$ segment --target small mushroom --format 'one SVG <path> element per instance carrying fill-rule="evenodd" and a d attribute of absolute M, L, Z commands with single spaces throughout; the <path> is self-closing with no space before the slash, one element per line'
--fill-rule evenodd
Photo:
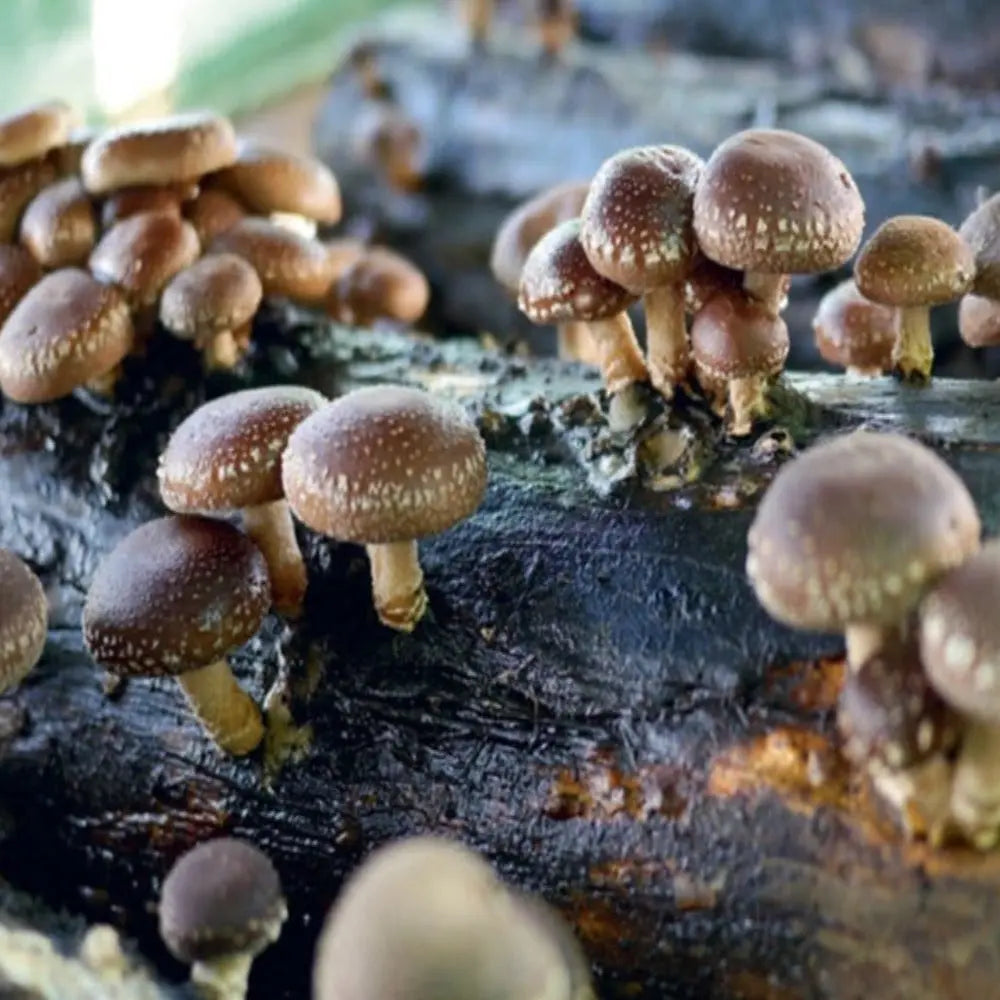
<path fill-rule="evenodd" d="M 42 271 L 39 265 L 29 252 L 19 245 L 0 244 L 0 328 L 15 307 L 33 286 L 42 279 Z"/>
<path fill-rule="evenodd" d="M 0 118 L 0 167 L 13 167 L 41 157 L 51 150 L 64 144 L 74 123 L 74 113 L 69 106 L 58 100 L 32 106 Z"/>
<path fill-rule="evenodd" d="M 220 514 L 241 511 L 245 530 L 263 552 L 270 576 L 273 604 L 283 615 L 298 616 L 308 580 L 281 482 L 281 458 L 293 430 L 327 401 L 318 392 L 299 386 L 274 386 L 234 392 L 205 403 L 188 416 L 175 430 L 159 460 L 158 475 L 160 492 L 165 506 L 178 513 Z"/>
<path fill-rule="evenodd" d="M 977 348 L 1000 346 L 1000 301 L 968 292 L 961 300 L 959 307 L 958 322 L 961 339 L 970 347 Z"/>
<path fill-rule="evenodd" d="M 389 320 L 408 325 L 416 323 L 427 309 L 430 296 L 430 287 L 424 274 L 407 259 L 385 247 L 373 247 L 346 268 L 331 288 L 327 303 L 327 311 L 341 322 L 367 327 L 379 320 Z"/>
<path fill-rule="evenodd" d="M 199 191 L 198 186 L 187 181 L 175 184 L 159 186 L 143 185 L 118 189 L 110 194 L 103 203 L 101 211 L 101 223 L 104 230 L 108 230 L 118 223 L 132 216 L 148 212 L 163 212 L 180 217 L 183 205 L 196 197 Z"/>
<path fill-rule="evenodd" d="M 957 719 L 927 681 L 915 635 L 909 633 L 904 640 L 892 643 L 862 663 L 858 670 L 847 675 L 839 700 L 838 722 L 848 759 L 868 772 L 877 793 L 892 807 L 911 837 L 922 837 L 933 833 L 947 817 L 952 780 L 952 767 L 948 755 L 955 747 L 959 731 Z"/>
<path fill-rule="evenodd" d="M 1000 540 L 993 540 L 937 582 L 920 606 L 920 650 L 928 678 L 941 697 L 963 717 L 964 730 L 952 788 L 951 821 L 966 838 L 980 849 L 992 849 L 1000 839 L 1000 616 L 996 602 L 1000 587 Z"/>
<path fill-rule="evenodd" d="M 44 189 L 56 180 L 56 170 L 52 163 L 45 159 L 37 159 L 11 168 L 0 168 L 0 243 L 15 243 L 19 224 L 24 211 L 30 202 Z"/>
<path fill-rule="evenodd" d="M 816 444 L 781 469 L 762 498 L 748 536 L 747 572 L 760 603 L 775 620 L 795 628 L 845 633 L 849 666 L 856 670 L 898 634 L 926 591 L 946 572 L 979 548 L 981 522 L 968 490 L 951 468 L 926 447 L 901 435 L 859 431 Z"/>
<path fill-rule="evenodd" d="M 48 607 L 45 593 L 41 583 L 35 575 L 15 553 L 0 548 L 0 694 L 16 687 L 40 660 L 45 644 L 48 625 Z"/>
<path fill-rule="evenodd" d="M 207 369 L 234 367 L 249 346 L 251 322 L 262 300 L 262 285 L 256 272 L 248 262 L 235 254 L 219 253 L 205 256 L 176 274 L 164 288 L 160 302 L 159 314 L 162 324 L 179 338 L 193 340 L 196 347 L 203 352 Z"/>
<path fill-rule="evenodd" d="M 160 935 L 173 957 L 192 966 L 191 981 L 200 996 L 210 1000 L 245 1000 L 253 959 L 279 938 L 288 911 L 279 876 L 269 858 L 252 844 L 236 838 L 220 837 L 196 845 L 176 861 L 163 882 L 158 910 Z"/>
<path fill-rule="evenodd" d="M 201 189 L 195 198 L 184 205 L 183 214 L 193 226 L 203 247 L 209 247 L 214 239 L 231 228 L 248 214 L 247 210 L 236 198 L 224 191 L 211 188 Z"/>
<path fill-rule="evenodd" d="M 578 321 L 585 322 L 598 349 L 605 388 L 612 397 L 612 421 L 616 427 L 624 429 L 634 424 L 638 417 L 630 397 L 633 386 L 648 379 L 648 374 L 626 309 L 637 297 L 621 286 L 601 276 L 588 261 L 580 239 L 580 219 L 572 219 L 558 225 L 538 241 L 528 256 L 521 274 L 518 306 L 535 323 Z"/>
<path fill-rule="evenodd" d="M 69 268 L 55 271 L 45 276 L 26 293 L 7 318 L 0 332 L 0 390 L 11 399 L 23 403 L 40 403 L 58 399 L 85 385 L 97 392 L 107 394 L 113 390 L 119 364 L 133 347 L 134 331 L 127 304 L 117 287 L 102 284 L 84 270 Z"/>
<path fill-rule="evenodd" d="M 365 102 L 355 117 L 349 137 L 351 155 L 355 164 L 372 170 L 382 177 L 389 187 L 404 194 L 416 191 L 421 187 L 426 170 L 426 145 L 420 127 L 393 99 L 383 97 Z"/>
<path fill-rule="evenodd" d="M 786 275 L 816 273 L 836 269 L 848 261 L 859 246 L 864 226 L 864 204 L 856 185 L 844 164 L 822 145 L 797 133 L 782 130 L 752 129 L 737 133 L 718 146 L 704 167 L 694 198 L 694 229 L 703 253 L 721 265 L 745 272 L 744 288 L 774 314 L 779 313 Z"/>
<path fill-rule="evenodd" d="M 812 324 L 817 347 L 821 356 L 831 364 L 845 368 L 850 373 L 862 376 L 875 376 L 892 369 L 892 353 L 897 335 L 898 316 L 896 310 L 883 304 L 873 302 L 860 293 L 853 279 L 847 279 L 826 293 L 821 300 Z"/>
<path fill-rule="evenodd" d="M 995 300 L 1000 300 L 1000 192 L 984 200 L 966 219 L 958 230 L 960 236 L 971 250 L 975 260 L 975 276 L 971 289 L 976 295 Z"/>
<path fill-rule="evenodd" d="M 564 48 L 574 40 L 577 30 L 577 17 L 572 0 L 535 0 L 535 13 L 534 20 L 535 28 L 543 53 L 549 58 L 557 58 Z"/>
<path fill-rule="evenodd" d="M 176 516 L 157 519 L 138 528 L 121 541 L 99 566 L 87 595 L 83 616 L 84 639 L 95 661 L 116 677 L 174 675 L 204 730 L 222 750 L 238 757 L 249 753 L 259 745 L 265 731 L 257 704 L 238 684 L 225 657 L 256 634 L 270 605 L 270 588 L 265 559 L 250 538 L 228 523 L 201 517 Z"/>
<path fill-rule="evenodd" d="M 934 356 L 929 319 L 929 307 L 956 301 L 971 288 L 976 273 L 974 253 L 955 230 L 940 220 L 924 216 L 898 216 L 888 220 L 879 227 L 863 247 L 855 263 L 854 276 L 858 288 L 863 295 L 873 301 L 897 307 L 899 311 L 898 332 L 893 351 L 894 366 L 903 378 L 919 382 L 930 378 Z"/>
<path fill-rule="evenodd" d="M 704 162 L 692 152 L 678 146 L 648 146 L 624 150 L 603 163 L 593 178 L 580 218 L 580 241 L 590 263 L 600 275 L 643 297 L 647 330 L 647 362 L 651 384 L 669 399 L 675 386 L 687 379 L 690 357 L 685 320 L 685 286 L 697 248 L 692 224 L 694 193 Z"/>
<path fill-rule="evenodd" d="M 685 286 L 685 309 L 692 316 L 702 309 L 716 294 L 737 291 L 743 289 L 743 273 L 720 265 L 713 261 L 697 250 L 694 256 Z M 785 295 L 791 280 L 786 278 Z"/>
<path fill-rule="evenodd" d="M 297 517 L 315 531 L 341 541 L 365 545 L 370 560 L 374 602 L 379 619 L 388 627 L 411 632 L 426 612 L 427 600 L 416 544 L 419 539 L 446 530 L 475 512 L 484 497 L 487 475 L 484 443 L 473 423 L 459 407 L 414 388 L 382 385 L 354 390 L 313 413 L 292 433 L 282 461 L 282 482 L 289 505 Z"/>
<path fill-rule="evenodd" d="M 20 224 L 20 242 L 46 270 L 74 266 L 85 266 L 96 241 L 97 229 L 94 210 L 89 197 L 78 178 L 69 177 L 44 188 L 27 206 Z"/>
<path fill-rule="evenodd" d="M 546 1000 L 595 1000 L 588 965 L 576 940 L 555 913 L 539 901 L 507 888 L 484 859 L 459 843 L 425 835 L 398 841 L 377 849 L 347 881 L 321 932 L 313 968 L 313 1000 Z"/>
<path fill-rule="evenodd" d="M 237 156 L 236 134 L 227 118 L 209 112 L 190 112 L 148 121 L 130 123 L 101 133 L 86 149 L 81 160 L 81 174 L 85 187 L 93 194 L 103 194 L 123 188 L 145 185 L 159 186 L 196 180 L 202 176 L 229 166 Z"/>
<path fill-rule="evenodd" d="M 760 303 L 741 290 L 717 295 L 695 315 L 691 329 L 691 343 L 697 374 L 711 386 L 720 383 L 726 384 L 730 413 L 729 430 L 735 437 L 751 434 L 754 417 L 767 415 L 766 388 L 771 377 L 781 372 L 789 351 L 788 329 L 780 316 L 774 316 Z"/>

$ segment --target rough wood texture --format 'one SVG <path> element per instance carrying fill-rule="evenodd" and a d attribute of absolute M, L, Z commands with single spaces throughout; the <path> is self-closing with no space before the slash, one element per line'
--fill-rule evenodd
<path fill-rule="evenodd" d="M 847 772 L 832 741 L 830 712 L 839 680 L 838 641 L 778 629 L 758 608 L 743 576 L 744 541 L 754 502 L 783 456 L 788 437 L 779 431 L 738 446 L 721 439 L 703 410 L 687 403 L 670 420 L 655 416 L 638 445 L 608 437 L 593 397 L 597 379 L 572 366 L 504 360 L 459 340 L 442 346 L 363 331 L 326 331 L 276 313 L 261 322 L 249 372 L 201 381 L 181 348 L 167 344 L 151 362 L 165 391 L 133 372 L 112 412 L 93 412 L 76 399 L 30 410 L 5 403 L 0 414 L 0 545 L 16 549 L 40 570 L 53 602 L 52 632 L 42 665 L 7 707 L 0 799 L 12 822 L 2 843 L 3 872 L 20 887 L 90 918 L 115 921 L 176 982 L 182 974 L 158 945 L 150 906 L 170 861 L 197 840 L 224 831 L 250 837 L 273 856 L 289 895 L 291 915 L 281 940 L 254 965 L 252 997 L 304 997 L 315 935 L 346 871 L 384 839 L 425 830 L 457 835 L 486 852 L 512 881 L 542 892 L 572 920 L 599 972 L 602 996 L 794 1000 L 989 996 L 1000 964 L 1000 859 L 903 847 Z M 370 603 L 367 567 L 359 550 L 304 535 L 311 575 L 306 621 L 292 630 L 272 619 L 234 663 L 254 695 L 286 690 L 296 721 L 314 732 L 305 754 L 268 779 L 257 760 L 224 760 L 207 745 L 172 682 L 134 682 L 109 699 L 82 647 L 77 616 L 97 560 L 131 527 L 158 511 L 151 475 L 163 436 L 201 397 L 251 382 L 297 379 L 330 392 L 376 379 L 403 379 L 461 395 L 477 414 L 490 448 L 491 486 L 475 517 L 422 547 L 433 617 L 409 638 L 378 627 Z M 821 405 L 809 406 L 791 389 L 778 392 L 782 426 L 798 441 L 864 421 L 907 429 L 938 445 L 972 487 L 990 531 L 1000 527 L 1000 385 L 939 383 L 924 391 L 813 376 L 792 380 Z"/>

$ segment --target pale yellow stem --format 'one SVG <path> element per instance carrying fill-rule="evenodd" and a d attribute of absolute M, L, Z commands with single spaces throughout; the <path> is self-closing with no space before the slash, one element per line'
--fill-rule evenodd
<path fill-rule="evenodd" d="M 241 953 L 217 958 L 210 961 L 197 962 L 192 966 L 191 979 L 195 994 L 201 1000 L 245 1000 L 253 960 L 253 956 Z"/>
<path fill-rule="evenodd" d="M 765 376 L 755 375 L 747 377 L 732 379 L 728 382 L 728 395 L 731 414 L 729 424 L 729 433 L 734 436 L 747 436 L 752 432 L 754 417 L 765 415 L 767 410 L 765 392 L 767 380 Z"/>
<path fill-rule="evenodd" d="M 588 327 L 598 350 L 604 384 L 608 392 L 614 394 L 634 383 L 647 381 L 648 373 L 628 314 L 624 311 L 608 319 L 588 321 Z"/>
<path fill-rule="evenodd" d="M 234 756 L 243 756 L 254 750 L 260 743 L 264 735 L 264 728 L 259 708 L 249 694 L 241 688 L 232 673 L 227 661 L 223 658 L 205 667 L 189 671 L 177 677 L 178 683 L 184 691 L 192 710 L 207 733 L 222 750 Z"/>
<path fill-rule="evenodd" d="M 242 353 L 238 344 L 231 331 L 223 331 L 210 338 L 203 348 L 204 363 L 207 370 L 225 370 L 232 369 L 240 360 Z"/>
<path fill-rule="evenodd" d="M 909 837 L 914 839 L 935 837 L 935 831 L 940 830 L 947 819 L 949 798 L 952 786 L 952 766 L 943 754 L 934 754 L 930 758 L 908 768 L 892 769 L 883 764 L 870 763 L 869 772 L 875 792 L 895 815 Z"/>
<path fill-rule="evenodd" d="M 302 605 L 307 586 L 307 573 L 298 544 L 293 521 L 287 502 L 283 499 L 243 510 L 243 522 L 245 530 L 261 550 L 267 564 L 270 577 L 273 607 L 281 614 L 287 617 L 296 617 L 301 613 Z"/>
<path fill-rule="evenodd" d="M 370 560 L 374 603 L 380 621 L 385 625 L 400 631 L 411 632 L 427 610 L 427 596 L 423 584 L 423 576 L 419 561 L 417 542 L 409 541 L 365 546 Z"/>
<path fill-rule="evenodd" d="M 574 321 L 569 321 L 557 325 L 557 335 L 558 355 L 560 359 L 575 361 L 596 366 L 600 366 L 600 354 L 588 327 L 585 323 Z"/>
<path fill-rule="evenodd" d="M 955 769 L 951 800 L 951 813 L 953 821 L 971 843 L 983 850 L 994 848 L 1000 838 L 1000 728 L 986 725 L 970 720 L 963 735 L 960 753 Z"/>
<path fill-rule="evenodd" d="M 912 307 L 899 309 L 899 327 L 892 354 L 894 369 L 906 380 L 920 383 L 930 380 L 933 366 L 934 352 L 930 331 L 929 312 L 928 307 Z"/>
<path fill-rule="evenodd" d="M 91 379 L 85 383 L 85 387 L 94 394 L 108 399 L 113 398 L 116 384 L 120 377 L 122 372 L 121 364 L 115 366 L 107 372 Z"/>
<path fill-rule="evenodd" d="M 787 304 L 786 277 L 782 274 L 768 274 L 757 272 L 745 272 L 743 283 L 744 290 L 766 310 L 768 314 L 775 317 L 779 316 Z"/>
<path fill-rule="evenodd" d="M 864 663 L 882 650 L 890 641 L 894 630 L 877 624 L 865 623 L 853 623 L 846 626 L 844 631 L 847 663 L 851 671 L 856 673 Z"/>
<path fill-rule="evenodd" d="M 690 349 L 685 322 L 684 299 L 684 287 L 683 283 L 650 289 L 644 294 L 644 304 L 647 332 L 647 360 L 651 384 L 668 400 L 673 394 L 674 387 L 686 380 L 690 364 Z"/>

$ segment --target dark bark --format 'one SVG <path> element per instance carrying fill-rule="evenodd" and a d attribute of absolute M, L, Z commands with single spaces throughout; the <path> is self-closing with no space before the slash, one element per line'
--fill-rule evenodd
<path fill-rule="evenodd" d="M 782 434 L 738 446 L 724 440 L 701 406 L 683 401 L 670 422 L 691 441 L 676 468 L 653 469 L 654 442 L 667 443 L 661 417 L 638 448 L 607 438 L 590 396 L 597 381 L 572 366 L 504 360 L 459 341 L 437 346 L 369 332 L 327 334 L 274 313 L 262 322 L 251 370 L 203 384 L 180 347 L 151 362 L 165 393 L 133 372 L 113 413 L 93 413 L 76 400 L 29 409 L 5 403 L 0 414 L 0 545 L 16 549 L 38 567 L 53 599 L 53 628 L 43 662 L 15 697 L 0 770 L 0 799 L 12 821 L 2 846 L 3 874 L 47 902 L 120 925 L 172 980 L 182 974 L 158 945 L 150 905 L 170 861 L 196 841 L 223 831 L 249 837 L 272 855 L 286 886 L 292 914 L 281 939 L 254 967 L 252 995 L 280 1000 L 306 996 L 313 942 L 342 878 L 371 847 L 390 838 L 427 830 L 459 836 L 485 852 L 513 882 L 541 892 L 567 913 L 597 966 L 604 995 L 691 998 L 897 998 L 989 996 L 1000 960 L 997 859 L 905 847 L 849 776 L 833 744 L 829 709 L 837 688 L 839 640 L 787 632 L 766 619 L 743 578 L 744 539 L 758 495 L 782 457 Z M 158 511 L 151 474 L 167 430 L 202 397 L 247 383 L 304 378 L 329 391 L 377 378 L 465 388 L 490 446 L 491 485 L 484 507 L 466 523 L 421 547 L 434 616 L 408 638 L 376 624 L 363 554 L 303 533 L 312 578 L 304 624 L 288 630 L 272 619 L 234 664 L 255 696 L 287 680 L 295 720 L 314 729 L 305 756 L 266 781 L 259 761 L 224 760 L 205 742 L 172 682 L 134 682 L 110 699 L 83 648 L 77 622 L 84 589 L 100 557 L 131 527 Z M 791 390 L 778 391 L 780 422 L 798 440 L 863 421 L 903 427 L 940 446 L 973 489 L 991 531 L 1000 525 L 1000 386 L 940 382 L 925 390 L 898 389 L 888 381 L 852 387 L 818 375 L 795 380 L 823 405 L 809 407 Z"/>

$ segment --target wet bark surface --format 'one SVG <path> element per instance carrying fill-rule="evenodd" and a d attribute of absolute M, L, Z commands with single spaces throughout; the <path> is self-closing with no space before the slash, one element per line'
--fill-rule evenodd
<path fill-rule="evenodd" d="M 203 380 L 186 349 L 165 341 L 130 372 L 113 408 L 76 398 L 32 409 L 4 402 L 0 415 L 0 545 L 18 551 L 40 572 L 52 601 L 52 630 L 43 661 L 17 694 L 4 700 L 0 800 L 8 817 L 0 850 L 4 876 L 42 902 L 121 927 L 172 983 L 184 977 L 157 941 L 152 903 L 172 859 L 197 841 L 224 832 L 249 837 L 271 855 L 286 886 L 291 914 L 281 939 L 254 966 L 251 996 L 287 999 L 307 996 L 313 941 L 344 876 L 375 844 L 425 830 L 460 837 L 486 853 L 512 882 L 540 892 L 566 913 L 596 965 L 602 997 L 696 998 L 935 997 L 988 995 L 1000 967 L 998 858 L 904 846 L 838 755 L 830 718 L 841 671 L 839 639 L 792 633 L 768 621 L 744 580 L 745 537 L 756 500 L 791 446 L 863 423 L 904 429 L 934 444 L 967 480 L 991 532 L 1000 527 L 1000 385 L 940 382 L 925 390 L 799 375 L 777 390 L 778 425 L 739 445 L 727 440 L 699 402 L 682 399 L 668 415 L 655 402 L 637 439 L 607 434 L 593 373 L 554 362 L 527 364 L 459 340 L 438 344 L 390 334 L 319 327 L 300 314 L 272 309 L 259 322 L 254 352 L 244 372 Z M 402 380 L 457 395 L 474 411 L 489 447 L 490 489 L 479 513 L 421 548 L 433 614 L 409 637 L 380 628 L 371 609 L 367 565 L 361 550 L 300 532 L 311 572 L 306 614 L 295 628 L 274 619 L 233 661 L 239 677 L 257 697 L 286 702 L 312 740 L 279 771 L 221 757 L 202 737 L 173 681 L 135 681 L 109 695 L 82 645 L 78 622 L 86 587 L 100 558 L 135 525 L 160 512 L 153 479 L 156 455 L 170 429 L 201 399 L 248 384 L 301 380 L 330 393 L 376 380 Z"/>

